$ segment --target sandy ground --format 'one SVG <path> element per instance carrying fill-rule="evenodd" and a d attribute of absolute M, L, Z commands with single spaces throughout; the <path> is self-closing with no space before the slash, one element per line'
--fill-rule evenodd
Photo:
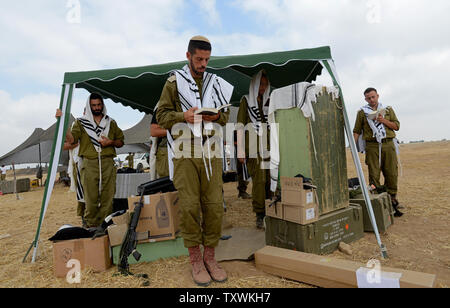
<path fill-rule="evenodd" d="M 401 160 L 404 174 L 399 181 L 399 200 L 404 207 L 405 216 L 396 220 L 393 226 L 381 238 L 388 250 L 389 259 L 381 261 L 382 265 L 409 270 L 425 272 L 437 275 L 437 287 L 450 287 L 450 233 L 448 229 L 450 204 L 450 142 L 432 142 L 419 144 L 401 145 Z M 34 238 L 39 216 L 44 188 L 36 188 L 27 193 L 21 193 L 18 201 L 15 194 L 0 196 L 0 208 L 3 214 L 0 226 L 0 287 L 105 287 L 130 288 L 142 286 L 142 281 L 132 277 L 115 277 L 116 267 L 102 273 L 94 273 L 89 270 L 83 271 L 81 284 L 73 285 L 67 283 L 65 279 L 57 279 L 53 275 L 52 243 L 47 240 L 64 224 L 80 225 L 80 221 L 76 214 L 75 194 L 59 183 L 55 188 L 43 226 L 37 263 L 31 264 L 29 257 L 25 263 L 21 261 Z M 222 266 L 227 270 L 230 279 L 224 284 L 213 283 L 210 287 L 249 288 L 271 287 L 276 288 L 307 288 L 311 286 L 266 274 L 256 268 L 254 262 L 223 262 Z M 170 287 L 196 287 L 190 276 L 190 266 L 187 256 L 131 266 L 133 272 L 150 274 L 151 288 Z M 255 218 L 251 210 L 251 201 L 237 199 L 236 183 L 227 183 L 225 187 L 225 198 L 229 208 L 225 218 L 235 226 L 254 227 Z M 379 250 L 374 233 L 366 233 L 364 238 L 352 243 L 353 255 L 348 256 L 336 251 L 331 256 L 365 263 L 372 258 L 380 259 Z M 349 177 L 355 177 L 356 173 L 351 156 L 348 154 Z M 10 172 L 7 179 L 11 179 Z"/>

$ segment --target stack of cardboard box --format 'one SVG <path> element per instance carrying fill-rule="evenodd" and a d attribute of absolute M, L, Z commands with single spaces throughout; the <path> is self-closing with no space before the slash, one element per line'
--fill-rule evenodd
<path fill-rule="evenodd" d="M 296 250 L 309 253 L 320 254 L 325 254 L 330 253 L 337 249 L 340 242 L 350 243 L 364 236 L 363 229 L 363 216 L 361 207 L 357 205 L 348 205 L 344 208 L 338 209 L 332 212 L 324 214 L 319 213 L 320 206 L 317 197 L 315 186 L 305 183 L 301 177 L 295 178 L 285 177 L 281 177 L 281 201 L 274 204 L 268 199 L 266 205 L 266 243 L 267 245 Z"/>
<path fill-rule="evenodd" d="M 138 224 L 136 229 L 138 240 L 138 245 L 137 249 L 142 255 L 140 262 L 148 262 L 163 258 L 174 257 L 188 254 L 188 250 L 184 246 L 182 238 L 177 237 L 179 230 L 178 201 L 178 192 L 170 192 L 144 196 L 143 201 L 144 206 L 142 208 Z M 119 260 L 120 248 L 127 231 L 130 219 L 130 211 L 134 210 L 136 204 L 140 201 L 140 197 L 130 197 L 128 200 L 130 210 L 124 215 L 113 218 L 114 224 L 108 227 L 108 233 L 112 249 L 113 263 L 117 264 Z M 139 263 L 133 257 L 129 257 L 129 264 Z"/>
<path fill-rule="evenodd" d="M 94 239 L 79 239 L 60 241 L 53 243 L 54 272 L 56 277 L 65 277 L 72 274 L 74 270 L 80 271 L 89 268 L 96 272 L 101 272 L 106 270 L 114 264 L 118 264 L 121 245 L 128 230 L 131 214 L 135 207 L 136 203 L 140 201 L 140 197 L 129 197 L 129 210 L 125 214 L 111 218 L 114 223 L 107 228 L 108 235 Z M 173 192 L 144 196 L 142 209 L 138 225 L 136 229 L 138 240 L 137 250 L 143 255 L 138 262 L 149 262 L 157 259 L 188 255 L 188 251 L 184 246 L 183 238 L 177 237 L 179 230 L 178 207 L 178 192 Z M 130 255 L 128 263 L 133 264 L 139 263 Z"/>
<path fill-rule="evenodd" d="M 281 202 L 273 203 L 269 200 L 266 201 L 266 215 L 272 217 L 304 225 L 305 225 L 318 221 L 319 213 L 315 187 L 303 182 L 303 178 L 299 177 L 297 178 L 281 177 Z"/>

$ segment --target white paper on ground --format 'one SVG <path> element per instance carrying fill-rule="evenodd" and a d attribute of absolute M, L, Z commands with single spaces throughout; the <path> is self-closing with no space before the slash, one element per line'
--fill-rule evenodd
<path fill-rule="evenodd" d="M 357 280 L 357 284 L 358 288 L 400 288 L 400 279 L 402 275 L 401 273 L 395 273 L 379 271 L 375 269 L 371 269 L 362 267 L 356 271 Z"/>

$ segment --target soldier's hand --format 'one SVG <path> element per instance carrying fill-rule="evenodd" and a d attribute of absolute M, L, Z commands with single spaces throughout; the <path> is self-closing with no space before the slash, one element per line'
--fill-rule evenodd
<path fill-rule="evenodd" d="M 62 111 L 59 109 L 57 109 L 56 112 L 55 117 L 58 118 L 62 116 Z"/>
<path fill-rule="evenodd" d="M 218 114 L 216 115 L 203 115 L 203 121 L 209 122 L 213 122 L 219 119 L 220 115 Z"/>
<path fill-rule="evenodd" d="M 379 114 L 376 120 L 378 121 L 376 122 L 383 123 L 385 119 L 384 118 L 381 114 Z"/>
<path fill-rule="evenodd" d="M 100 143 L 102 147 L 107 147 L 112 145 L 112 140 L 109 139 L 104 136 L 101 136 L 99 142 Z"/>
<path fill-rule="evenodd" d="M 185 119 L 187 123 L 193 124 L 201 121 L 202 119 L 202 117 L 197 115 L 196 117 L 195 112 L 198 108 L 196 107 L 194 107 L 188 110 L 189 111 L 184 112 L 184 119 Z"/>
<path fill-rule="evenodd" d="M 246 159 L 244 158 L 238 158 L 238 159 L 241 164 L 245 164 L 246 163 Z"/>

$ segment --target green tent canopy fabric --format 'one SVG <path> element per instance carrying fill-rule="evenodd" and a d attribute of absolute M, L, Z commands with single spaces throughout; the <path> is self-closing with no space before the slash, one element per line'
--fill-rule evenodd
<path fill-rule="evenodd" d="M 315 80 L 322 70 L 321 60 L 331 59 L 330 47 L 319 47 L 319 48 L 249 55 L 218 57 L 211 57 L 208 67 L 208 71 L 216 74 L 226 80 L 234 86 L 234 92 L 231 100 L 234 105 L 238 105 L 243 95 L 247 94 L 251 77 L 263 68 L 267 72 L 273 87 L 278 88 L 299 82 Z M 64 84 L 76 84 L 76 88 L 83 88 L 90 92 L 96 92 L 114 101 L 146 113 L 151 114 L 160 97 L 164 84 L 172 71 L 183 67 L 188 61 L 180 61 L 171 63 L 139 67 L 94 71 L 65 73 Z"/>

